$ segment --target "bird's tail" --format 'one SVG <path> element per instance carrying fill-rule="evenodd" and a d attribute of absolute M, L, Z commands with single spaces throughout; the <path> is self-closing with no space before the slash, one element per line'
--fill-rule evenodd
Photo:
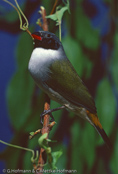
<path fill-rule="evenodd" d="M 109 138 L 105 132 L 104 129 L 99 127 L 94 124 L 95 129 L 96 129 L 100 136 L 101 136 L 108 147 L 110 150 L 112 147 L 112 145 Z"/>
<path fill-rule="evenodd" d="M 92 123 L 91 123 L 95 128 L 99 134 L 101 136 L 108 147 L 110 150 L 112 147 L 112 145 L 109 138 L 102 127 L 102 126 L 97 116 L 97 114 L 93 114 L 88 111 L 87 110 L 87 115 L 88 115 L 90 120 L 91 120 Z"/>

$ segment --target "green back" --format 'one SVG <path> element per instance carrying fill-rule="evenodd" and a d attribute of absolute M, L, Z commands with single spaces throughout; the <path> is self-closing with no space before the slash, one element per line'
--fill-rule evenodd
<path fill-rule="evenodd" d="M 63 59 L 54 61 L 51 65 L 50 68 L 49 80 L 45 83 L 55 91 L 57 92 L 67 100 L 71 103 L 77 106 L 81 106 L 89 110 L 90 112 L 95 113 L 96 113 L 96 109 L 94 101 L 88 90 L 85 86 L 80 78 L 76 72 L 72 65 L 67 58 L 65 58 Z"/>

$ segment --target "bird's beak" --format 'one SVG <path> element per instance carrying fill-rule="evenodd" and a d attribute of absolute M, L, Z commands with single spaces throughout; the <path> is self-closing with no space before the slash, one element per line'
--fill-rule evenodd
<path fill-rule="evenodd" d="M 32 34 L 32 38 L 38 40 L 42 41 L 42 37 L 35 34 Z"/>

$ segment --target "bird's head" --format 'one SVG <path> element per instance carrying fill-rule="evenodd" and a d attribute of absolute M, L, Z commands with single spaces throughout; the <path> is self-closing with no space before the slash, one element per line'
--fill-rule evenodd
<path fill-rule="evenodd" d="M 34 40 L 34 47 L 37 48 L 39 47 L 47 49 L 51 49 L 55 50 L 59 49 L 60 45 L 61 47 L 61 42 L 60 42 L 58 37 L 54 34 L 50 32 L 46 31 L 38 31 L 40 32 L 36 32 L 32 33 L 32 36 Z"/>

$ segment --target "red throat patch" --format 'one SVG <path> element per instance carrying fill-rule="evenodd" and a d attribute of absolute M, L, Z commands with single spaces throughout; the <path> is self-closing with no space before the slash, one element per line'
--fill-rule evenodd
<path fill-rule="evenodd" d="M 40 36 L 33 34 L 32 33 L 32 37 L 35 39 L 42 41 L 42 38 Z"/>

